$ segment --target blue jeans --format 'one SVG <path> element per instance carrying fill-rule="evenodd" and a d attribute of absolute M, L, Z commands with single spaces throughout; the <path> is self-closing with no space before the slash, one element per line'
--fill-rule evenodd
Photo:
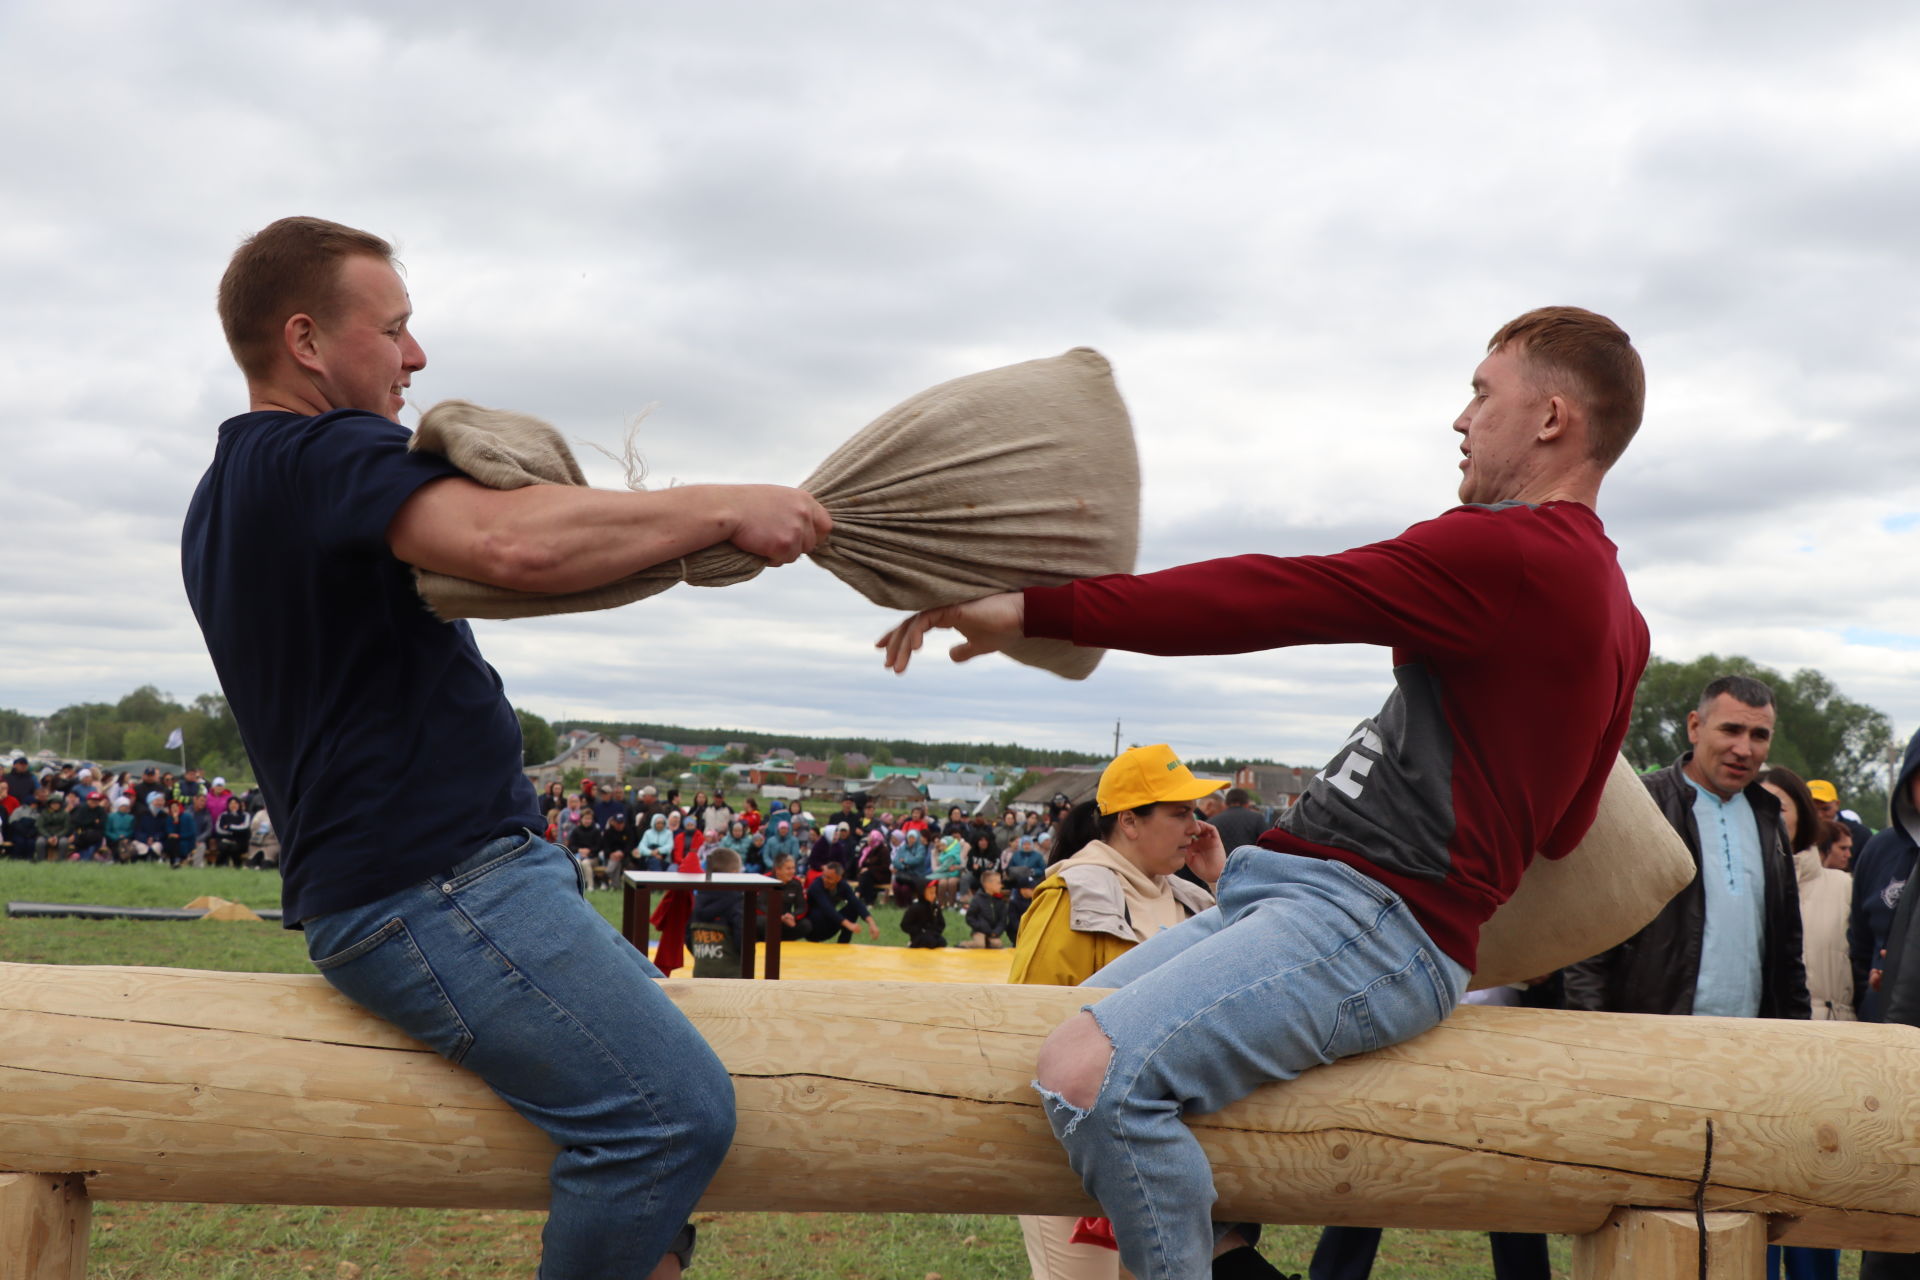
<path fill-rule="evenodd" d="M 1188 1280 L 1208 1273 L 1218 1231 L 1210 1216 L 1216 1193 L 1206 1156 L 1181 1116 L 1215 1112 L 1269 1082 L 1287 1080 L 1314 1066 L 1407 1040 L 1441 1022 L 1458 1003 L 1470 975 L 1433 944 L 1396 893 L 1343 865 L 1246 846 L 1234 851 L 1217 888 L 1218 905 L 1142 944 L 1090 977 L 1084 986 L 1121 988 L 1088 1008 L 1113 1046 L 1113 1056 L 1091 1110 L 1082 1111 L 1042 1088 L 1043 1107 L 1083 1184 L 1112 1220 L 1122 1260 L 1139 1280 Z"/>
<path fill-rule="evenodd" d="M 370 905 L 310 919 L 304 925 L 308 954 L 332 986 L 450 1060 L 471 1070 L 561 1148 L 550 1170 L 551 1200 L 539 1273 L 543 1280 L 609 1280 L 643 1277 L 659 1262 L 718 1168 L 734 1133 L 734 1098 L 728 1073 L 695 1029 L 657 987 L 659 972 L 584 900 L 574 858 L 558 846 L 528 835 L 495 840 L 450 870 Z"/>

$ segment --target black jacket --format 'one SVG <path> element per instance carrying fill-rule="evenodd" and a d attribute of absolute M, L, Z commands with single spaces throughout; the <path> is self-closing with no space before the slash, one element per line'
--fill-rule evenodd
<path fill-rule="evenodd" d="M 1879 912 L 1883 920 L 1892 915 L 1885 937 L 1886 956 L 1878 994 L 1881 1002 L 1860 1002 L 1860 1018 L 1876 1012 L 1876 1020 L 1920 1028 L 1920 954 L 1914 948 L 1914 904 L 1920 895 L 1903 892 L 1903 883 L 1912 877 L 1914 866 L 1914 833 L 1920 833 L 1920 812 L 1914 811 L 1914 776 L 1920 769 L 1920 733 L 1914 733 L 1901 768 L 1901 778 L 1891 797 L 1891 824 L 1865 846 L 1874 859 L 1855 849 L 1855 904 L 1860 904 L 1861 890 L 1875 890 L 1880 905 L 1891 899 L 1891 912 Z M 1855 974 L 1864 969 L 1858 941 L 1855 937 Z M 1857 906 L 1855 922 L 1873 918 Z M 1872 877 L 1878 877 L 1879 885 L 1872 885 Z"/>
<path fill-rule="evenodd" d="M 1665 818 L 1680 834 L 1694 860 L 1697 875 L 1643 930 L 1614 948 L 1564 971 L 1566 1007 L 1571 1009 L 1674 1015 L 1691 1015 L 1698 977 L 1704 921 L 1705 892 L 1699 878 L 1700 836 L 1693 816 L 1694 790 L 1682 772 L 1690 752 L 1672 766 L 1642 779 Z M 1759 1017 L 1809 1019 L 1810 1000 L 1805 981 L 1797 879 L 1780 820 L 1780 803 L 1756 781 L 1743 790 L 1758 820 L 1764 878 L 1762 982 Z"/>
<path fill-rule="evenodd" d="M 1920 962 L 1916 962 L 1913 896 L 1902 892 L 1916 865 L 1916 851 L 1920 849 L 1920 812 L 1913 803 L 1914 781 L 1920 774 L 1920 732 L 1911 738 L 1890 803 L 1890 825 L 1874 836 L 1864 849 L 1856 848 L 1854 858 L 1854 906 L 1850 937 L 1856 983 L 1856 1001 L 1862 1020 L 1920 1025 Z M 1884 969 L 1880 991 L 1869 992 L 1866 979 L 1872 967 Z M 1882 946 L 1888 952 L 1883 962 L 1878 955 Z"/>

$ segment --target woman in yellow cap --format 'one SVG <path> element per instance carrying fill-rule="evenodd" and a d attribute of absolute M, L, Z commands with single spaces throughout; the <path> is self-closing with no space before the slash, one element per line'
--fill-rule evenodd
<path fill-rule="evenodd" d="M 1186 866 L 1211 885 L 1225 868 L 1226 852 L 1215 829 L 1197 818 L 1193 803 L 1226 784 L 1196 777 L 1165 744 L 1131 749 L 1106 766 L 1095 797 L 1069 809 L 1055 833 L 1048 871 L 1021 920 L 1010 982 L 1075 986 L 1138 944 L 1214 905 L 1212 893 L 1176 874 Z M 1116 1250 L 1100 1241 L 1105 1221 L 1023 1215 L 1021 1223 L 1034 1280 L 1111 1280 L 1122 1273 Z"/>

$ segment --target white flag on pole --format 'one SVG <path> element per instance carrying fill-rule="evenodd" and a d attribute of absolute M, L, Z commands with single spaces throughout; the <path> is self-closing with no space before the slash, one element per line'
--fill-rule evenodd
<path fill-rule="evenodd" d="M 181 728 L 174 728 L 165 743 L 165 750 L 177 750 L 183 747 L 184 743 L 183 732 Z"/>

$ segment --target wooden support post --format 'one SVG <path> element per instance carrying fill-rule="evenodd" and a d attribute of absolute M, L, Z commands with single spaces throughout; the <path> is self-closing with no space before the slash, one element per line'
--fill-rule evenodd
<path fill-rule="evenodd" d="M 0 1275 L 12 1280 L 85 1280 L 90 1223 L 90 1204 L 82 1175 L 0 1174 Z"/>
<path fill-rule="evenodd" d="M 1701 1265 L 1701 1238 L 1695 1214 L 1683 1210 L 1618 1209 L 1600 1230 L 1573 1239 L 1572 1280 L 1749 1280 L 1763 1273 L 1767 1240 L 1767 1217 L 1759 1213 L 1711 1212 L 1704 1214 L 1706 1233 L 1706 1265 Z"/>

